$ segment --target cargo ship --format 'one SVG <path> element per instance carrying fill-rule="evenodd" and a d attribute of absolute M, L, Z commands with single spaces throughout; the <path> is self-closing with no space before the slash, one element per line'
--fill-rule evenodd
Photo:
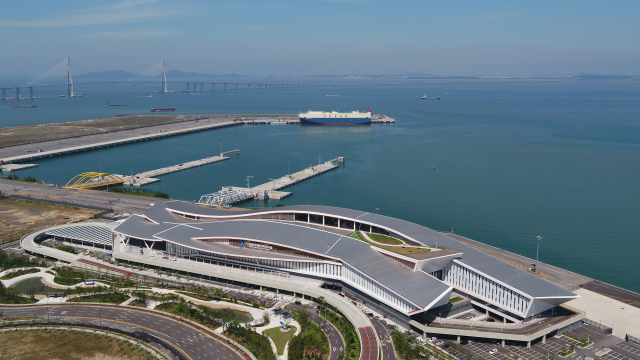
<path fill-rule="evenodd" d="M 347 113 L 335 112 L 313 111 L 309 110 L 308 112 L 299 114 L 299 117 L 301 124 L 323 125 L 350 125 L 371 124 L 371 110 L 367 108 L 367 112 L 354 111 Z"/>
<path fill-rule="evenodd" d="M 128 104 L 116 104 L 118 103 L 114 104 L 110 103 L 109 99 L 108 102 L 108 106 L 128 106 Z"/>
<path fill-rule="evenodd" d="M 11 104 L 12 108 L 34 108 L 38 106 L 35 105 L 14 105 L 11 99 Z"/>
<path fill-rule="evenodd" d="M 169 108 L 151 108 L 150 112 L 166 112 L 175 111 L 175 108 L 173 107 Z"/>
<path fill-rule="evenodd" d="M 440 100 L 440 97 L 439 96 L 434 98 L 429 98 L 425 95 L 421 98 L 424 100 Z"/>

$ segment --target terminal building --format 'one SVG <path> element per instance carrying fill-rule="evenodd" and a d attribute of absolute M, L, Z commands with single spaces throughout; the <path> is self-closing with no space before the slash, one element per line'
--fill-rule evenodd
<path fill-rule="evenodd" d="M 441 317 L 443 313 L 453 313 L 450 299 L 461 296 L 468 305 L 487 313 L 505 323 L 521 323 L 553 313 L 553 309 L 578 296 L 538 276 L 510 265 L 437 231 L 403 220 L 361 211 L 325 206 L 290 206 L 244 211 L 223 210 L 179 201 L 157 202 L 143 214 L 131 216 L 113 230 L 113 256 L 130 262 L 138 247 L 146 254 L 134 260 L 144 264 L 146 256 L 155 257 L 154 264 L 161 256 L 190 259 L 205 271 L 213 263 L 226 262 L 322 280 L 326 284 L 340 287 L 344 295 L 355 301 L 359 301 L 403 324 L 425 326 L 434 316 Z M 173 262 L 166 258 L 163 266 L 170 269 Z M 252 283 L 249 274 L 246 283 Z"/>

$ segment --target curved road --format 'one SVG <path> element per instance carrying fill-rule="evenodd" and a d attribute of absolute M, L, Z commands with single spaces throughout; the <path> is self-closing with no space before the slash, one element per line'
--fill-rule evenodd
<path fill-rule="evenodd" d="M 132 333 L 138 333 L 139 337 L 144 338 L 155 348 L 159 348 L 158 344 L 179 356 L 180 359 L 203 360 L 207 359 L 242 360 L 243 357 L 228 347 L 192 327 L 155 314 L 123 308 L 113 307 L 72 305 L 54 305 L 19 308 L 0 308 L 3 312 L 3 318 L 41 317 L 45 319 L 49 316 L 53 322 L 88 323 L 97 325 L 101 323 L 101 327 L 122 330 Z"/>
<path fill-rule="evenodd" d="M 308 314 L 309 318 L 324 331 L 327 336 L 331 350 L 329 360 L 336 360 L 340 354 L 344 352 L 345 347 L 344 340 L 335 326 L 328 321 L 316 314 L 315 305 L 304 307 L 301 305 L 289 304 L 284 308 L 292 312 L 304 311 Z"/>

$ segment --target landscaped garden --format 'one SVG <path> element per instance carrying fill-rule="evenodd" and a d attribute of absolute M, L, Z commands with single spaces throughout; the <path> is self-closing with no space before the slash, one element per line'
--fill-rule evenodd
<path fill-rule="evenodd" d="M 403 241 L 399 239 L 385 235 L 380 234 L 368 233 L 366 235 L 376 242 L 369 241 L 360 231 L 358 231 L 351 234 L 349 237 L 362 241 L 379 248 L 401 255 L 410 255 L 428 252 L 432 251 L 427 246 L 421 246 L 417 247 L 412 245 L 408 245 Z M 390 246 L 380 245 L 379 243 L 391 245 L 407 245 L 405 246 Z"/>
<path fill-rule="evenodd" d="M 325 333 L 323 332 L 321 328 L 310 320 L 306 312 L 302 311 L 296 314 L 296 321 L 301 325 L 301 333 L 293 337 L 293 338 L 290 342 L 288 350 L 288 359 L 317 359 L 324 360 L 328 358 L 330 353 L 329 343 Z"/>
<path fill-rule="evenodd" d="M 0 277 L 0 280 L 7 280 L 15 278 L 19 276 L 25 275 L 27 274 L 36 273 L 40 272 L 40 269 L 34 268 L 30 269 L 24 269 L 10 272 L 5 274 L 4 276 Z"/>
<path fill-rule="evenodd" d="M 279 355 L 283 355 L 286 344 L 293 336 L 298 329 L 294 326 L 288 326 L 289 331 L 285 332 L 281 331 L 281 327 L 272 328 L 263 331 L 263 334 L 267 335 L 274 343 L 277 349 Z M 288 356 L 292 359 L 297 359 L 294 357 Z M 291 352 L 288 353 L 291 354 Z"/>

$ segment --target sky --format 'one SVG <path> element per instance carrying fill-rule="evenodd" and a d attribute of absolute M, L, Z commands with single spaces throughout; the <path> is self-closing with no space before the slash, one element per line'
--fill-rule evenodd
<path fill-rule="evenodd" d="M 41 0 L 15 1 L 1 0 L 0 6 L 0 77 L 38 76 L 70 56 L 76 74 L 106 70 L 122 70 L 142 74 L 164 58 L 169 69 L 212 74 L 236 73 L 253 76 L 285 76 L 425 73 L 441 76 L 524 76 L 592 74 L 640 74 L 640 27 L 637 22 L 640 6 L 639 1 L 545 1 L 458 1 L 346 0 L 325 1 L 301 0 L 289 1 L 119 0 L 111 1 Z"/>

